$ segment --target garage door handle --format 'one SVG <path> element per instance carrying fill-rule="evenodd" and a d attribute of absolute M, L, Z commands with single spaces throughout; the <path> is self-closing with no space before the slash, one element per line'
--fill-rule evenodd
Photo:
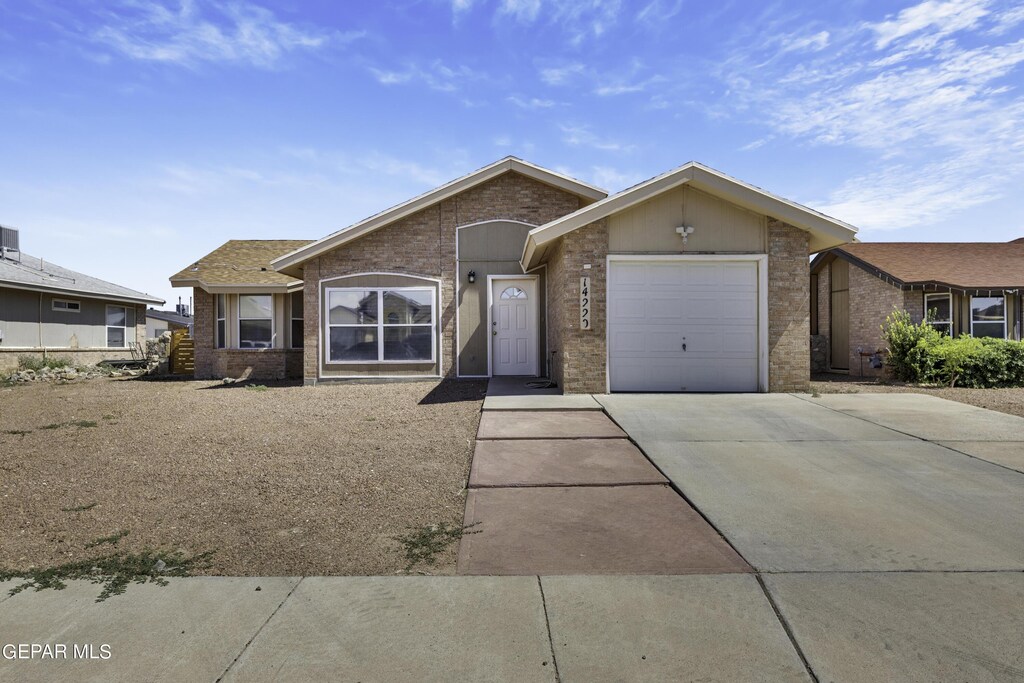
<path fill-rule="evenodd" d="M 682 345 L 682 350 L 685 352 L 687 350 L 687 346 L 685 342 Z"/>

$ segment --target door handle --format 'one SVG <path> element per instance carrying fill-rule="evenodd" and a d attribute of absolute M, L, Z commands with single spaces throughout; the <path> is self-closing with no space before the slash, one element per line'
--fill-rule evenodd
<path fill-rule="evenodd" d="M 685 352 L 687 350 L 687 346 L 685 342 L 682 345 L 682 350 Z"/>
<path fill-rule="evenodd" d="M 497 336 L 497 334 L 498 334 L 496 330 L 492 330 L 492 336 Z"/>

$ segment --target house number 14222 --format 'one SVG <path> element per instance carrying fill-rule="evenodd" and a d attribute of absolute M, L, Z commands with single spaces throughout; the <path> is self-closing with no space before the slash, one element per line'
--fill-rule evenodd
<path fill-rule="evenodd" d="M 580 277 L 580 330 L 587 330 L 591 329 L 591 306 L 590 277 Z"/>

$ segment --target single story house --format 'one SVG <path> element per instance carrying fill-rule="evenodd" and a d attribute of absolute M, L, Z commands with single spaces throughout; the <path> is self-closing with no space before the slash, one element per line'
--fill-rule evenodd
<path fill-rule="evenodd" d="M 83 365 L 94 364 L 105 359 L 129 358 L 128 347 L 133 342 L 144 344 L 146 337 L 146 305 L 162 305 L 164 301 L 156 297 L 65 268 L 17 250 L 17 232 L 10 228 L 3 228 L 5 246 L 0 247 L 0 372 L 17 369 L 20 356 L 60 356 Z"/>
<path fill-rule="evenodd" d="M 188 330 L 191 334 L 192 324 L 192 317 L 187 315 L 182 315 L 175 311 L 169 311 L 149 308 L 146 313 L 146 339 L 152 339 L 157 338 L 165 332 L 183 329 Z"/>
<path fill-rule="evenodd" d="M 852 241 L 856 230 L 851 226 L 693 162 L 611 196 L 601 189 L 510 156 L 318 240 L 230 242 L 170 278 L 173 285 L 194 287 L 196 375 L 296 376 L 308 384 L 368 378 L 547 376 L 568 393 L 619 391 L 792 391 L 808 387 L 808 254 Z"/>
<path fill-rule="evenodd" d="M 906 310 L 917 323 L 928 317 L 934 327 L 954 336 L 965 334 L 981 337 L 1022 339 L 1022 292 L 1024 288 L 1024 243 L 1018 241 L 1006 243 L 853 243 L 820 252 L 811 263 L 811 323 L 812 345 L 815 349 L 812 370 L 846 372 L 856 375 L 881 374 L 880 356 L 885 346 L 880 328 L 893 309 Z"/>

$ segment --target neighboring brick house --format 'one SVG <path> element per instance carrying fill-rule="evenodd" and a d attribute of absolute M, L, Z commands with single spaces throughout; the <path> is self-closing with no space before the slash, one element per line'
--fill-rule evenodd
<path fill-rule="evenodd" d="M 265 320 L 275 320 L 302 305 L 301 375 L 307 384 L 370 378 L 541 376 L 552 378 L 566 392 L 645 391 L 790 391 L 808 388 L 808 254 L 851 241 L 855 231 L 850 226 L 693 163 L 609 197 L 601 190 L 511 156 L 326 237 L 285 250 L 276 242 L 244 267 L 287 291 L 290 305 L 271 298 Z M 171 279 L 177 285 L 195 285 L 196 371 L 202 377 L 236 372 L 253 355 L 227 345 L 220 353 L 234 361 L 200 361 L 202 356 L 216 357 L 214 325 L 234 325 L 231 297 L 258 293 L 259 284 L 238 279 L 224 304 L 222 323 L 214 321 L 212 289 L 188 268 Z M 297 342 L 297 327 L 278 340 L 272 324 L 269 343 L 283 350 Z M 202 272 L 219 260 L 216 251 L 193 266 Z M 280 371 L 280 364 L 264 368 L 246 365 L 251 376 Z"/>
<path fill-rule="evenodd" d="M 887 316 L 895 310 L 906 310 L 916 323 L 928 316 L 936 328 L 953 335 L 971 334 L 975 336 L 1021 339 L 1021 292 L 1024 287 L 1024 244 L 1020 240 L 1009 243 L 852 243 L 819 253 L 810 266 L 812 348 L 819 349 L 812 361 L 812 370 L 847 372 L 854 375 L 878 375 L 885 371 L 881 366 L 885 348 L 881 330 Z"/>

